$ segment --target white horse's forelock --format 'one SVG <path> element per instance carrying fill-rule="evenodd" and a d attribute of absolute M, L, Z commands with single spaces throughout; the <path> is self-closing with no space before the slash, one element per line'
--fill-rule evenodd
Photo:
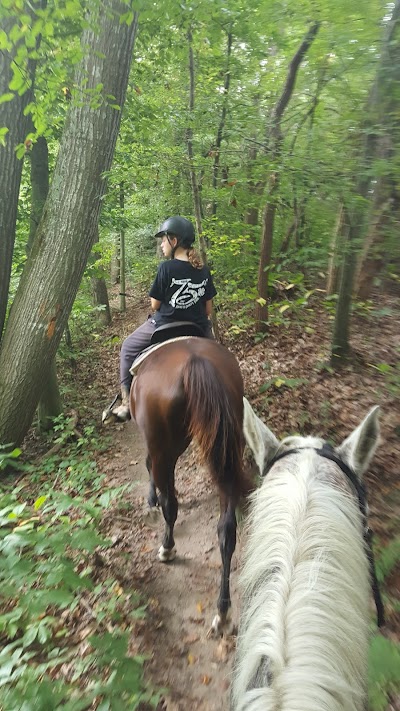
<path fill-rule="evenodd" d="M 369 570 L 363 539 L 363 525 L 357 501 L 344 476 L 334 463 L 321 458 L 311 448 L 288 456 L 275 464 L 258 490 L 253 493 L 247 527 L 243 569 L 240 580 L 242 595 L 242 612 L 239 630 L 236 661 L 233 672 L 231 704 L 234 711 L 361 711 L 365 708 L 368 635 Z M 289 438 L 284 445 L 320 446 L 321 439 Z"/>

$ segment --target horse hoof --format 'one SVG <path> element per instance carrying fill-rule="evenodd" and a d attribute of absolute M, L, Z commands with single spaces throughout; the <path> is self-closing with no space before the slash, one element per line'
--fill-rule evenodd
<path fill-rule="evenodd" d="M 226 616 L 222 616 L 218 613 L 214 618 L 212 622 L 211 626 L 207 633 L 207 638 L 218 637 L 222 637 L 224 627 L 226 623 Z"/>
<path fill-rule="evenodd" d="M 161 514 L 160 509 L 155 507 L 149 508 L 145 507 L 143 511 L 143 523 L 149 528 L 156 531 L 160 529 Z"/>
<path fill-rule="evenodd" d="M 145 507 L 144 514 L 144 515 L 147 520 L 154 521 L 159 521 L 161 516 L 161 509 L 157 506 L 148 506 L 150 507 Z"/>
<path fill-rule="evenodd" d="M 173 560 L 176 556 L 176 550 L 175 546 L 171 549 L 166 549 L 162 544 L 158 552 L 158 557 L 161 562 L 169 562 Z"/>

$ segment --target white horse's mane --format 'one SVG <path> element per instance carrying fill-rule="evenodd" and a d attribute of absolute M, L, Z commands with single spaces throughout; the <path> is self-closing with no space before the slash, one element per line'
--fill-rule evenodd
<path fill-rule="evenodd" d="M 319 448 L 324 441 L 318 438 L 288 438 L 280 445 L 263 423 L 253 421 L 253 430 L 264 435 L 264 459 L 269 460 L 278 450 L 298 447 L 305 450 L 287 456 L 275 463 L 259 489 L 253 494 L 245 534 L 244 564 L 240 579 L 242 608 L 232 686 L 232 710 L 237 711 L 362 711 L 365 706 L 368 636 L 369 569 L 363 541 L 363 523 L 356 497 L 345 477 L 336 464 L 318 456 L 313 448 Z M 351 446 L 361 446 L 357 438 Z M 263 459 L 258 449 L 258 462 Z"/>

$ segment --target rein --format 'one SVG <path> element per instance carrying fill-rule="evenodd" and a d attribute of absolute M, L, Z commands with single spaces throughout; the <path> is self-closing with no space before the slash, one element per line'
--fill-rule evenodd
<path fill-rule="evenodd" d="M 298 453 L 305 449 L 311 449 L 316 452 L 318 456 L 334 462 L 341 470 L 350 482 L 355 490 L 357 495 L 359 508 L 362 516 L 363 528 L 363 538 L 365 543 L 367 556 L 369 564 L 370 579 L 377 615 L 377 624 L 379 628 L 385 624 L 384 611 L 384 607 L 377 578 L 373 550 L 372 546 L 373 532 L 368 524 L 367 515 L 367 495 L 365 485 L 358 478 L 354 471 L 336 455 L 331 445 L 324 443 L 322 448 L 305 447 L 289 449 L 279 453 L 271 460 L 262 476 L 265 477 L 276 462 L 288 455 Z"/>

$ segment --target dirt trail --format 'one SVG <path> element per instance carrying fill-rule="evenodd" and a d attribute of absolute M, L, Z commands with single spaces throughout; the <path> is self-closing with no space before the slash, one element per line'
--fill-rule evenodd
<path fill-rule="evenodd" d="M 108 486 L 130 485 L 123 499 L 127 507 L 123 511 L 110 509 L 104 524 L 115 543 L 107 559 L 112 574 L 124 589 L 137 589 L 148 603 L 146 620 L 137 620 L 131 634 L 131 652 L 147 655 L 145 676 L 154 687 L 166 689 L 158 711 L 228 711 L 230 678 L 235 641 L 232 636 L 221 640 L 207 639 L 207 632 L 215 612 L 220 578 L 220 558 L 217 539 L 218 496 L 207 475 L 195 462 L 195 450 L 190 448 L 178 463 L 176 481 L 179 509 L 176 531 L 177 559 L 169 564 L 162 564 L 157 559 L 163 528 L 162 515 L 154 522 L 147 517 L 148 474 L 145 468 L 143 443 L 133 423 L 112 427 L 110 449 L 99 458 L 100 470 L 106 472 Z M 384 403 L 381 420 L 382 442 L 369 471 L 371 523 L 382 543 L 392 539 L 398 529 L 398 509 L 399 401 L 397 391 L 389 397 L 381 376 L 369 367 L 368 363 L 397 363 L 398 331 L 398 311 L 395 319 L 389 318 L 366 324 L 361 317 L 353 326 L 357 356 L 349 367 L 332 375 L 318 368 L 323 353 L 328 352 L 328 337 L 323 319 L 314 318 L 312 334 L 307 335 L 294 323 L 290 333 L 281 331 L 270 334 L 267 350 L 264 344 L 237 346 L 236 351 L 245 380 L 247 395 L 268 410 L 268 422 L 275 432 L 281 434 L 300 431 L 306 434 L 319 431 L 339 442 L 360 420 L 360 412 L 366 413 L 373 404 Z M 115 390 L 119 346 L 105 346 L 101 369 L 102 378 L 98 385 L 97 403 Z M 124 316 L 117 316 L 109 330 L 111 340 L 118 331 L 123 337 L 146 318 L 147 297 Z M 270 377 L 304 378 L 304 384 L 295 389 L 273 390 L 267 399 L 259 387 L 264 383 L 267 357 Z M 238 620 L 237 564 L 240 554 L 240 540 L 232 565 L 232 609 L 234 622 Z M 398 611 L 388 606 L 388 634 L 397 640 L 399 627 Z M 387 585 L 388 591 L 398 597 L 398 568 L 394 568 Z"/>
<path fill-rule="evenodd" d="M 190 708 L 194 711 L 223 711 L 229 707 L 229 682 L 235 638 L 209 639 L 207 633 L 215 613 L 220 577 L 220 557 L 216 531 L 218 516 L 218 497 L 206 471 L 195 463 L 195 451 L 191 447 L 178 463 L 176 477 L 179 511 L 175 531 L 177 557 L 172 563 L 164 564 L 158 561 L 157 552 L 161 543 L 164 521 L 161 512 L 149 517 L 147 504 L 148 482 L 144 446 L 135 424 L 129 423 L 114 429 L 112 436 L 115 459 L 111 463 L 109 457 L 104 465 L 110 486 L 133 483 L 126 495 L 127 516 L 110 516 L 107 523 L 108 531 L 125 555 L 126 569 L 114 563 L 114 572 L 123 583 L 135 587 L 150 602 L 146 620 L 139 623 L 133 632 L 132 643 L 133 650 L 150 656 L 146 669 L 146 677 L 156 686 L 165 689 L 163 710 L 178 711 Z M 237 619 L 236 553 L 233 562 L 232 584 L 233 620 Z"/>

